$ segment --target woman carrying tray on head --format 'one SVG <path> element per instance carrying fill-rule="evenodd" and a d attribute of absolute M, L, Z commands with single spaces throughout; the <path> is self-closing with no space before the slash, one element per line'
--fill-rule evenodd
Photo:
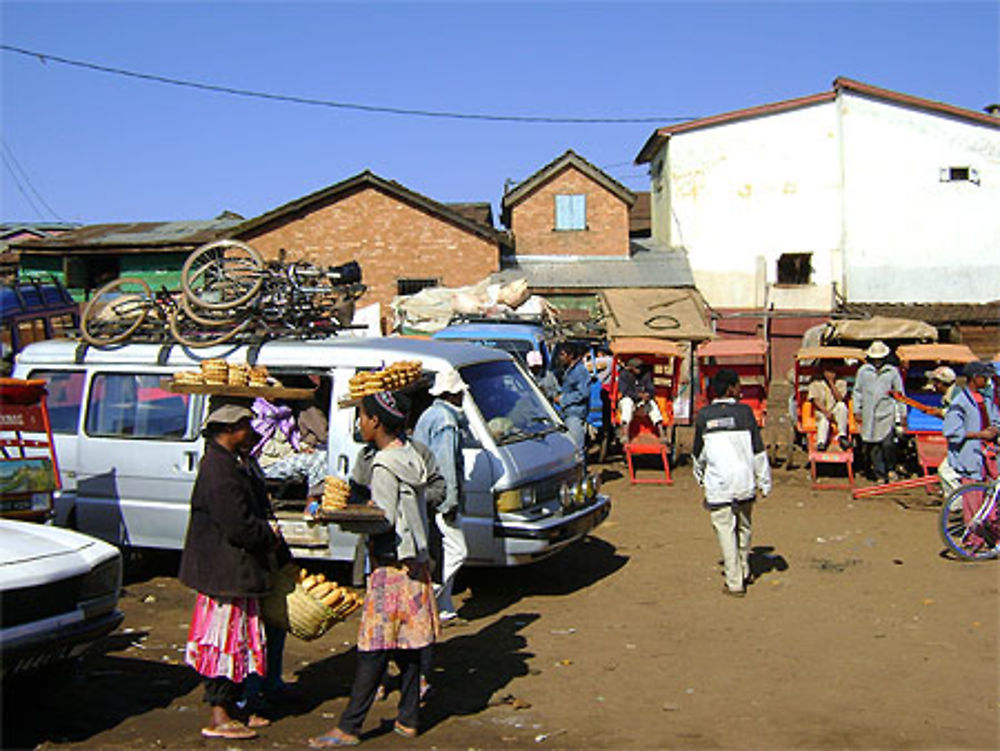
<path fill-rule="evenodd" d="M 259 600 L 270 588 L 270 572 L 276 565 L 284 543 L 268 521 L 269 508 L 263 480 L 245 454 L 258 438 L 251 425 L 253 414 L 248 401 L 213 397 L 204 429 L 205 449 L 191 497 L 191 512 L 179 572 L 180 581 L 198 592 L 187 641 L 185 659 L 205 680 L 205 701 L 211 706 L 210 724 L 201 731 L 205 737 L 235 740 L 256 738 L 255 729 L 270 723 L 251 715 L 246 724 L 236 718 L 237 704 L 242 696 L 242 685 L 251 674 L 266 675 L 267 652 L 264 625 L 260 615 Z"/>
<path fill-rule="evenodd" d="M 440 631 L 429 571 L 428 526 L 424 495 L 430 472 L 425 460 L 403 433 L 410 401 L 401 393 L 381 392 L 363 397 L 359 411 L 361 438 L 379 449 L 372 460 L 370 488 L 372 501 L 385 512 L 388 530 L 368 537 L 371 565 L 358 639 L 358 663 L 349 703 L 333 730 L 309 740 L 311 748 L 357 745 L 363 722 L 374 700 L 390 656 L 400 668 L 400 701 L 394 730 L 405 737 L 414 737 L 418 731 L 420 652 L 435 641 Z"/>

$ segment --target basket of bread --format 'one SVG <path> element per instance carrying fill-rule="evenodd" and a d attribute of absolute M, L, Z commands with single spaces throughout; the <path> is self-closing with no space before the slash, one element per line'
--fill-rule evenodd
<path fill-rule="evenodd" d="M 397 361 L 380 370 L 370 371 L 359 371 L 349 379 L 349 397 L 343 404 L 353 404 L 365 396 L 372 395 L 382 391 L 396 391 L 405 389 L 417 383 L 422 375 L 422 361 Z"/>
<path fill-rule="evenodd" d="M 335 624 L 345 619 L 363 604 L 364 596 L 328 580 L 322 573 L 312 574 L 290 562 L 272 575 L 272 590 L 260 600 L 262 615 L 266 622 L 283 629 L 303 640 L 312 640 L 321 636 Z"/>

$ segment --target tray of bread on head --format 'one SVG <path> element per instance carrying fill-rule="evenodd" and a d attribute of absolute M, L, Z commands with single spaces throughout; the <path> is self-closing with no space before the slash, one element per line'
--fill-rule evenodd
<path fill-rule="evenodd" d="M 363 397 L 385 391 L 406 391 L 431 383 L 423 376 L 422 361 L 399 361 L 391 364 L 380 370 L 360 371 L 349 379 L 349 396 L 338 401 L 338 406 L 344 408 L 360 406 Z"/>
<path fill-rule="evenodd" d="M 332 475 L 325 478 L 322 497 L 314 513 L 314 518 L 320 521 L 336 523 L 347 531 L 363 533 L 375 533 L 385 530 L 387 522 L 384 511 L 376 505 L 366 502 L 351 502 L 351 491 L 349 483 L 341 478 Z"/>
<path fill-rule="evenodd" d="M 280 382 L 270 376 L 266 367 L 235 363 L 231 363 L 221 359 L 209 359 L 201 362 L 200 371 L 177 371 L 168 382 L 167 387 L 172 392 L 186 394 L 207 394 L 211 395 L 252 398 L 257 397 L 297 400 L 311 399 L 314 394 L 313 389 L 284 387 Z"/>

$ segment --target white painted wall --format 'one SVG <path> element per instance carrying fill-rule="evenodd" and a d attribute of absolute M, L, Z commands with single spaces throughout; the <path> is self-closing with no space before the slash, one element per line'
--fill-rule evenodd
<path fill-rule="evenodd" d="M 985 302 L 1000 299 L 1000 129 L 890 104 L 843 91 L 840 101 L 844 144 L 846 289 L 851 302 Z M 980 182 L 940 182 L 940 169 L 954 166 L 970 166 L 977 170 Z"/>
<path fill-rule="evenodd" d="M 674 135 L 653 161 L 664 159 L 663 186 L 652 185 L 653 235 L 670 246 L 686 248 L 697 286 L 712 307 L 757 307 L 772 303 L 776 309 L 830 310 L 834 286 L 852 302 L 983 302 L 1000 298 L 1000 130 L 842 92 L 839 100 Z M 813 281 L 807 286 L 775 287 L 778 257 L 783 253 L 812 253 Z M 939 182 L 939 169 L 951 166 L 971 166 L 979 172 L 980 184 Z"/>
<path fill-rule="evenodd" d="M 816 105 L 777 116 L 755 118 L 675 135 L 668 142 L 670 246 L 686 247 L 697 286 L 712 307 L 757 307 L 775 301 L 775 307 L 829 310 L 832 283 L 839 274 L 840 221 L 839 206 L 840 184 L 837 121 L 833 103 Z M 807 286 L 773 289 L 763 286 L 776 282 L 778 257 L 784 253 L 813 253 L 813 283 Z M 654 223 L 663 221 L 662 207 L 653 199 Z M 763 275 L 757 273 L 762 263 Z"/>

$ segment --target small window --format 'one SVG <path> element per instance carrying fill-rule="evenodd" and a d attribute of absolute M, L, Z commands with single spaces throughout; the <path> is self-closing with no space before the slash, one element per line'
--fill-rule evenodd
<path fill-rule="evenodd" d="M 812 270 L 810 253 L 794 253 L 790 254 L 782 254 L 779 258 L 777 264 L 777 284 L 805 285 L 810 283 Z"/>
<path fill-rule="evenodd" d="M 426 288 L 430 288 L 439 286 L 439 280 L 435 278 L 401 278 L 397 280 L 397 295 L 402 296 L 415 294 Z"/>
<path fill-rule="evenodd" d="M 953 166 L 940 169 L 940 182 L 970 182 L 977 185 L 980 183 L 978 171 L 970 166 Z"/>
<path fill-rule="evenodd" d="M 85 432 L 89 435 L 113 438 L 166 439 L 179 439 L 185 436 L 188 423 L 188 395 L 176 394 L 162 389 L 163 376 L 155 374 L 97 374 L 92 380 Z"/>
<path fill-rule="evenodd" d="M 571 194 L 569 195 L 555 195 L 555 227 L 556 231 L 577 230 L 587 230 L 586 211 L 586 194 Z"/>
<path fill-rule="evenodd" d="M 81 371 L 32 371 L 28 377 L 35 379 L 42 379 L 46 381 L 46 401 L 52 432 L 58 434 L 76 434 L 82 402 L 85 373 Z"/>

